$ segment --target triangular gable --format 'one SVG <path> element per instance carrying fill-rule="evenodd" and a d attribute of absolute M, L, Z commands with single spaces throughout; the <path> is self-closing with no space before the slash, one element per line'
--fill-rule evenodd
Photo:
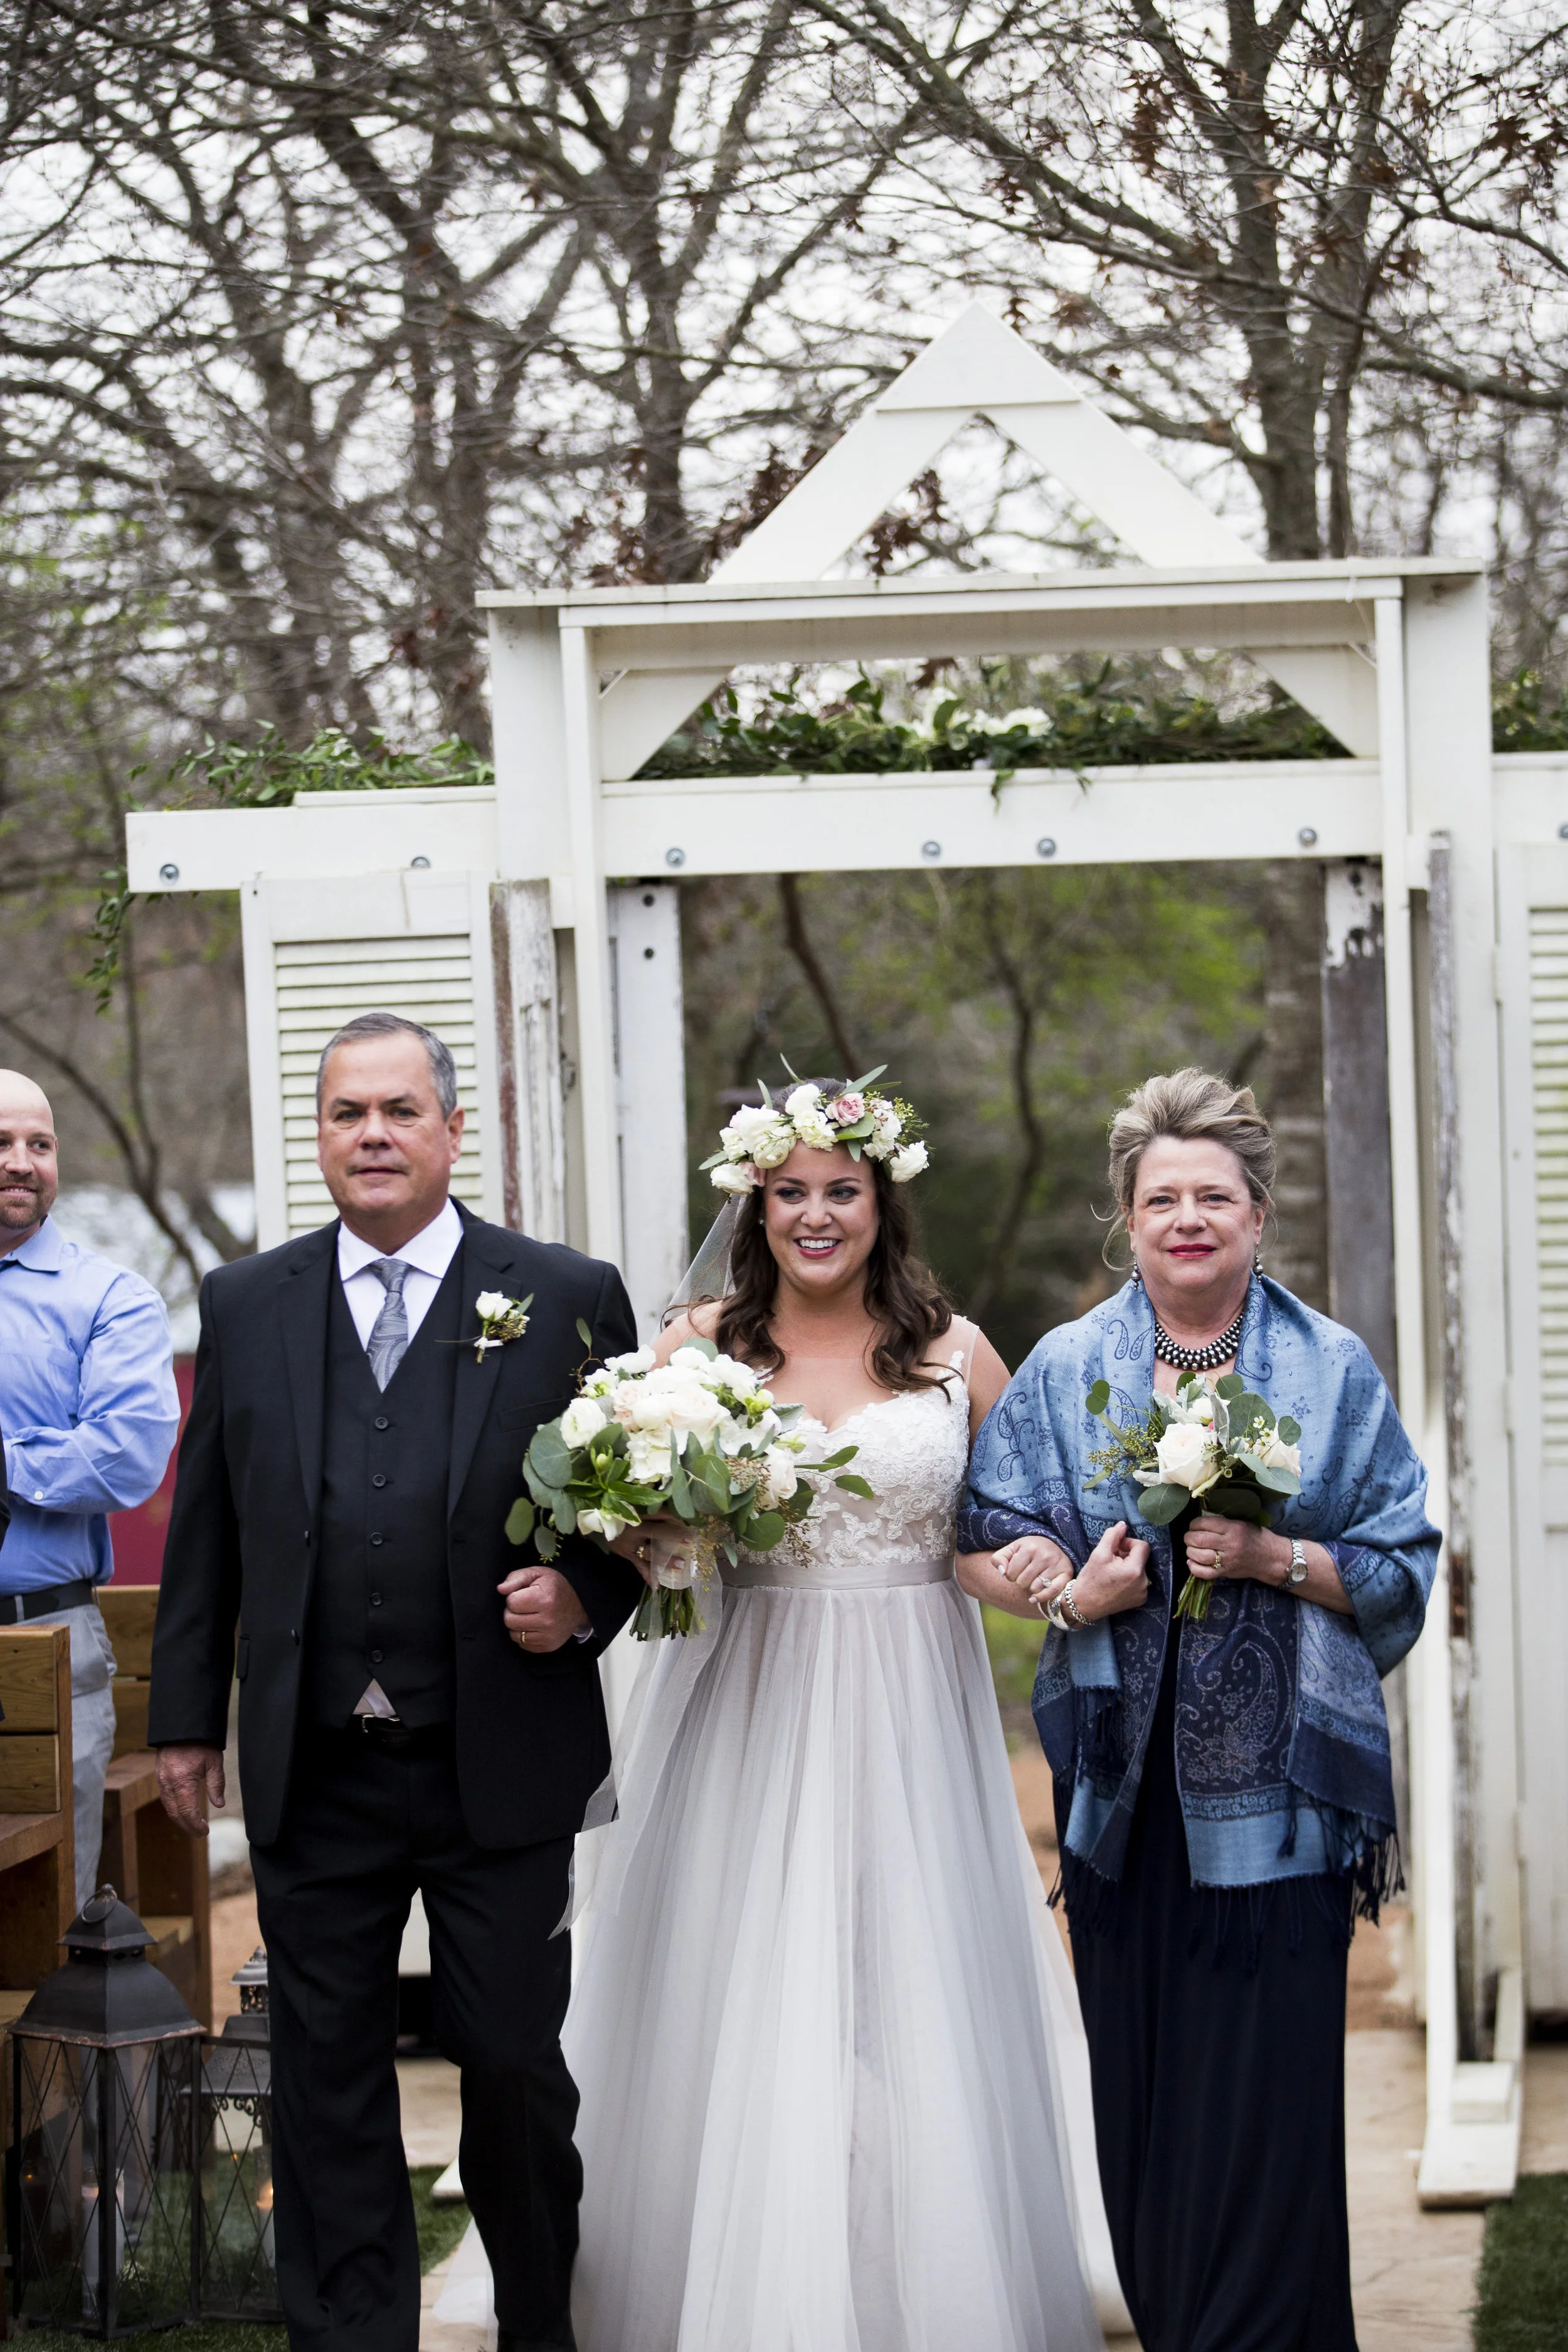
<path fill-rule="evenodd" d="M 984 415 L 1111 530 L 1143 563 L 1168 569 L 1258 562 L 1245 541 L 1006 324 L 978 302 L 971 304 L 912 361 L 712 575 L 726 583 L 799 583 L 821 577 L 851 549 L 969 420 Z M 723 681 L 722 672 L 628 673 L 608 687 L 600 702 L 603 772 L 608 778 L 627 778 Z M 1349 646 L 1271 654 L 1266 666 L 1281 685 L 1357 753 L 1376 749 L 1375 672 L 1364 654 Z"/>

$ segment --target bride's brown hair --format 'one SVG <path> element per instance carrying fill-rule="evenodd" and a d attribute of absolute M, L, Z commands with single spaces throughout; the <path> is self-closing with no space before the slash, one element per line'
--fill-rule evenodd
<path fill-rule="evenodd" d="M 932 1344 L 951 1328 L 954 1310 L 918 1253 L 914 1217 L 901 1188 L 893 1184 L 884 1163 L 863 1158 L 859 1164 L 872 1172 L 879 1215 L 878 1232 L 865 1271 L 863 1297 L 879 1332 L 870 1360 L 873 1377 L 889 1391 L 908 1391 L 942 1385 L 948 1375 L 923 1370 Z M 779 1271 L 766 1235 L 764 1191 L 758 1188 L 743 1198 L 731 1250 L 731 1287 L 721 1305 L 713 1336 L 719 1348 L 763 1370 L 776 1369 L 781 1359 L 770 1328 Z M 828 1098 L 839 1088 L 825 1085 Z"/>

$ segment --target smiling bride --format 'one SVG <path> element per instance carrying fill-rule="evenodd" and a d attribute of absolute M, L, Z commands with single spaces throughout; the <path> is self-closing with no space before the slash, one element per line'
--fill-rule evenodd
<path fill-rule="evenodd" d="M 804 1406 L 805 1466 L 849 1444 L 872 1499 L 825 1485 L 798 1549 L 742 1554 L 704 1604 L 702 1633 L 659 1644 L 645 1680 L 564 2040 L 583 2102 L 577 2138 L 586 2174 L 573 2315 L 583 2352 L 1084 2352 L 1101 2342 L 1081 2248 L 1103 2238 L 1074 1993 L 1020 1826 L 976 1604 L 954 1580 L 954 1531 L 972 1436 L 1008 1378 L 984 1335 L 954 1315 L 916 1255 L 904 1185 L 927 1164 L 911 1110 L 862 1086 L 807 1086 L 736 1114 L 710 1171 L 731 1202 L 725 1271 L 661 1336 L 661 1360 L 695 1333 L 764 1373 L 776 1398 Z M 616 1539 L 646 1569 L 647 1526 Z"/>

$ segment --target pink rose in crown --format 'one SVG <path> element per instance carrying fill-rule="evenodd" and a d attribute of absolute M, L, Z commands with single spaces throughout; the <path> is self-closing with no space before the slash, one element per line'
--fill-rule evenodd
<path fill-rule="evenodd" d="M 837 1125 L 843 1127 L 854 1125 L 864 1118 L 866 1108 L 865 1097 L 859 1093 L 847 1093 L 835 1097 L 826 1107 L 828 1118 Z"/>

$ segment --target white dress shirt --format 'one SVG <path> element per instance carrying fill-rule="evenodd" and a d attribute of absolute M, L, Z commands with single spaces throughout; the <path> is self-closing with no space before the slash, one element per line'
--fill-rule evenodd
<path fill-rule="evenodd" d="M 402 1291 L 410 1343 L 414 1339 L 461 1242 L 463 1225 L 449 1197 L 435 1219 L 397 1250 L 387 1253 L 351 1232 L 345 1223 L 339 1223 L 338 1266 L 346 1299 L 361 1344 L 368 1347 L 371 1332 L 389 1294 L 379 1276 L 368 1271 L 373 1265 L 386 1257 L 405 1263 L 410 1269 Z"/>

